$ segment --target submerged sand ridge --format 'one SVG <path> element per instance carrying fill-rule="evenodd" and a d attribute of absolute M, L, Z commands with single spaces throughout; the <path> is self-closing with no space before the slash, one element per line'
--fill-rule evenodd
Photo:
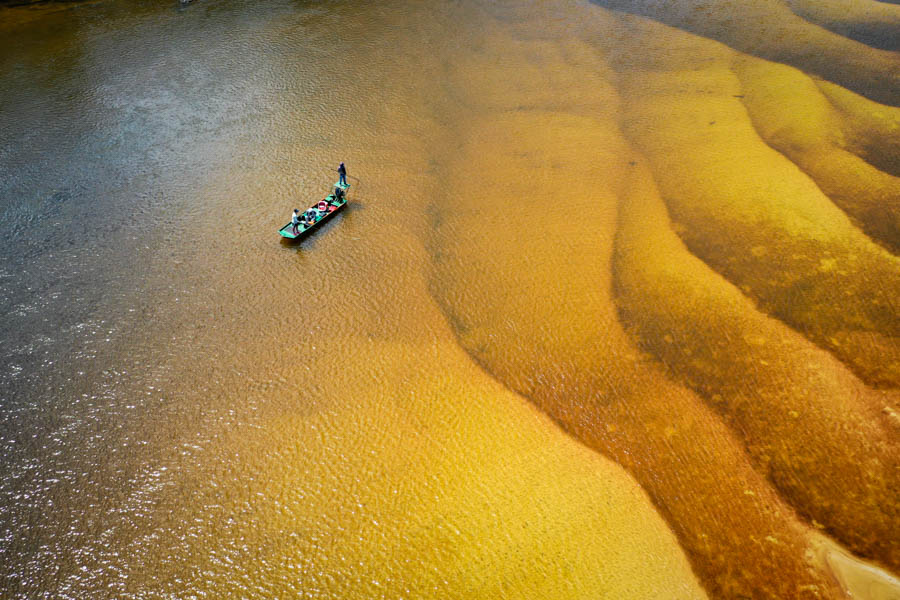
<path fill-rule="evenodd" d="M 741 56 L 734 62 L 733 69 L 740 79 L 744 102 L 756 130 L 768 145 L 782 153 L 809 175 L 826 196 L 840 208 L 874 240 L 896 255 L 900 250 L 900 178 L 867 162 L 856 138 L 866 135 L 854 135 L 854 122 L 832 104 L 813 79 L 794 69 Z M 878 105 L 856 96 L 853 102 L 867 108 L 869 113 L 877 111 L 893 115 L 895 123 L 900 124 L 900 109 Z M 892 137 L 884 134 L 874 137 L 875 141 Z"/>
<path fill-rule="evenodd" d="M 776 62 L 785 63 L 838 84 L 877 101 L 895 106 L 900 104 L 900 60 L 897 53 L 878 49 L 834 33 L 808 21 L 793 11 L 791 5 L 796 5 L 798 14 L 811 3 L 798 1 L 790 2 L 779 0 L 735 0 L 721 3 L 704 0 L 687 0 L 678 2 L 630 0 L 591 0 L 609 9 L 640 15 L 692 33 L 719 41 L 738 51 Z M 862 3 L 878 7 L 881 3 L 862 0 L 851 4 L 858 8 Z M 887 23 L 887 30 L 897 30 Z"/>
<path fill-rule="evenodd" d="M 632 40 L 639 41 L 648 74 L 644 75 L 631 64 L 622 77 L 623 89 L 634 99 L 625 110 L 624 133 L 646 154 L 679 232 L 691 250 L 741 288 L 765 309 L 838 355 L 872 384 L 900 386 L 900 308 L 900 261 L 865 237 L 807 175 L 759 139 L 742 103 L 756 101 L 753 95 L 744 98 L 739 80 L 732 72 L 728 49 L 696 37 L 681 40 L 683 55 L 669 52 L 666 40 L 683 34 L 644 22 L 634 24 Z M 892 206 L 884 203 L 880 208 L 892 215 Z"/>
<path fill-rule="evenodd" d="M 135 358 L 119 382 L 124 418 L 113 443 L 96 421 L 59 418 L 68 432 L 86 431 L 102 461 L 77 464 L 78 446 L 67 448 L 80 472 L 103 471 L 114 493 L 80 494 L 84 487 L 21 488 L 79 518 L 44 519 L 23 500 L 0 511 L 1 531 L 10 531 L 7 515 L 28 517 L 0 571 L 13 597 L 472 598 L 889 598 L 897 595 L 898 472 L 896 254 L 891 248 L 898 110 L 792 59 L 780 65 L 660 22 L 674 6 L 661 6 L 655 19 L 619 14 L 595 4 L 491 2 L 314 5 L 280 2 L 250 5 L 225 1 L 177 14 L 149 5 L 136 14 L 109 2 L 103 19 L 54 20 L 54 28 L 73 26 L 91 80 L 82 95 L 104 102 L 104 118 L 129 132 L 146 112 L 181 111 L 179 85 L 200 90 L 214 72 L 210 104 L 222 112 L 196 144 L 188 117 L 176 136 L 194 156 L 216 147 L 223 163 L 126 180 L 131 194 L 168 180 L 188 198 L 182 215 L 169 206 L 162 222 L 142 214 L 140 228 L 159 230 L 160 244 L 142 246 L 152 265 L 127 279 L 153 310 L 115 348 Z M 278 245 L 274 234 L 291 208 L 327 190 L 339 159 L 350 166 L 352 205 L 320 232 L 298 246 Z M 707 5 L 707 21 L 759 32 L 783 11 L 738 2 Z M 850 65 L 876 57 L 857 81 L 891 69 L 892 57 L 852 42 L 827 51 L 842 78 Z M 777 27 L 802 36 L 777 40 L 778 49 L 836 38 L 792 16 Z M 203 52 L 147 52 L 163 30 Z M 112 350 L 94 369 L 124 372 Z M 31 49 L 30 63 L 52 65 L 53 51 Z"/>
<path fill-rule="evenodd" d="M 657 194 L 646 185 L 662 169 L 666 177 L 683 177 L 697 186 L 690 172 L 677 166 L 678 150 L 689 138 L 679 131 L 666 136 L 666 116 L 659 123 L 636 111 L 644 100 L 662 115 L 684 114 L 696 132 L 722 118 L 726 137 L 734 128 L 722 111 L 691 103 L 683 93 L 685 83 L 697 85 L 704 95 L 720 86 L 721 104 L 735 101 L 740 108 L 740 90 L 730 86 L 727 66 L 718 74 L 709 59 L 730 52 L 710 44 L 707 52 L 683 48 L 691 61 L 704 66 L 693 73 L 674 67 L 681 56 L 671 48 L 681 34 L 671 31 L 654 31 L 654 39 L 634 36 L 634 47 L 624 50 L 612 44 L 628 66 L 624 76 L 607 77 L 614 86 L 633 92 L 620 101 L 625 138 L 632 131 L 656 136 L 646 144 L 668 160 L 647 170 L 647 160 L 638 153 L 629 154 L 622 139 L 598 133 L 594 142 L 584 140 L 586 131 L 604 131 L 603 121 L 578 121 L 560 108 L 559 96 L 531 105 L 516 97 L 515 92 L 535 84 L 530 76 L 512 80 L 503 92 L 469 98 L 468 103 L 495 108 L 495 117 L 473 128 L 466 148 L 446 177 L 454 182 L 451 215 L 440 215 L 440 234 L 434 248 L 438 282 L 459 281 L 459 287 L 435 284 L 436 293 L 464 345 L 489 372 L 532 399 L 578 438 L 627 465 L 670 517 L 706 582 L 713 580 L 716 595 L 758 593 L 761 588 L 785 595 L 808 593 L 813 597 L 831 586 L 827 567 L 819 562 L 820 579 L 798 584 L 797 572 L 805 571 L 805 527 L 790 516 L 790 509 L 768 511 L 780 525 L 761 525 L 760 531 L 781 531 L 784 538 L 796 540 L 780 547 L 777 535 L 769 548 L 724 532 L 712 536 L 705 522 L 702 542 L 692 540 L 689 522 L 698 509 L 675 490 L 686 477 L 695 493 L 706 485 L 686 474 L 703 459 L 681 455 L 677 480 L 659 474 L 675 467 L 658 463 L 656 452 L 644 455 L 638 449 L 652 438 L 647 424 L 658 420 L 669 424 L 661 429 L 669 452 L 682 453 L 677 426 L 685 413 L 705 414 L 700 407 L 679 403 L 678 417 L 634 397 L 652 395 L 667 377 L 651 365 L 648 375 L 636 379 L 615 365 L 623 359 L 639 372 L 641 360 L 626 340 L 617 341 L 615 316 L 607 316 L 614 301 L 601 292 L 612 287 L 610 275 L 596 270 L 603 264 L 603 231 L 616 232 L 616 266 L 624 275 L 615 278 L 625 323 L 635 314 L 658 330 L 662 343 L 685 362 L 682 367 L 656 353 L 672 369 L 691 374 L 684 381 L 745 438 L 744 443 L 758 470 L 816 527 L 823 527 L 859 551 L 891 564 L 897 564 L 892 532 L 898 527 L 896 426 L 887 415 L 897 393 L 869 388 L 827 352 L 760 311 L 734 287 L 724 305 L 702 303 L 716 302 L 715 286 L 732 287 L 711 271 L 709 282 L 700 283 L 675 256 L 680 252 L 700 264 L 678 241 L 659 244 L 666 235 L 677 240 L 663 212 L 654 216 L 639 207 Z M 817 212 L 804 207 L 797 216 L 764 204 L 764 220 L 780 212 L 790 219 L 791 235 L 808 231 L 814 240 L 822 233 L 812 233 L 810 219 L 829 218 L 823 243 L 839 248 L 847 237 L 882 267 L 888 282 L 886 293 L 879 278 L 868 279 L 865 271 L 856 272 L 861 283 L 876 293 L 869 315 L 883 315 L 876 323 L 869 316 L 857 320 L 875 331 L 871 339 L 890 331 L 897 313 L 891 302 L 897 271 L 893 258 L 859 233 L 825 198 Z M 724 575 L 704 549 L 728 550 L 736 555 L 757 552 L 751 564 L 767 565 L 759 570 Z M 517 172 L 507 193 L 489 194 L 464 178 L 467 171 Z M 698 285 L 698 299 L 688 301 L 686 314 L 672 314 L 688 327 L 683 338 L 676 335 L 677 327 L 642 307 L 646 301 L 656 309 L 677 311 L 685 284 Z M 671 64 L 674 93 L 646 93 L 666 83 L 660 67 L 634 68 L 637 55 Z M 888 355 L 880 375 L 869 379 L 891 386 L 896 351 L 895 335 L 878 342 Z M 599 92 L 592 103 L 577 91 L 576 114 L 585 106 L 603 106 L 601 113 L 612 114 L 620 104 L 613 94 Z M 730 374 L 714 372 L 728 352 L 713 350 L 709 358 L 703 331 L 735 351 Z M 737 513 L 736 498 L 771 494 L 765 483 L 739 484 L 724 512 Z M 654 297 L 643 299 L 625 284 L 650 266 L 661 270 L 643 284 L 654 288 Z M 516 225 L 518 232 L 508 237 L 472 232 L 475 221 Z M 716 150 L 725 158 L 739 153 L 714 143 L 701 154 L 695 172 L 705 176 Z M 568 195 L 573 182 L 600 181 L 605 191 Z M 840 355 L 857 370 L 874 356 L 854 349 Z M 595 162 L 578 161 L 585 147 L 614 148 Z M 720 461 L 729 453 L 743 455 L 741 446 L 731 446 L 726 434 L 714 451 Z M 591 238 L 567 217 L 568 208 L 580 224 L 594 228 L 593 243 L 581 248 L 572 241 Z M 489 296 L 480 296 L 486 271 L 499 278 Z M 660 275 L 669 272 L 688 279 L 668 289 Z M 567 91 L 568 73 L 541 84 Z M 867 469 L 855 477 L 860 456 L 871 456 L 875 471 Z M 492 79 L 490 65 L 472 66 L 476 78 Z M 639 427 L 621 421 L 630 410 L 644 417 Z M 516 149 L 506 153 L 485 150 L 488 140 Z M 624 155 L 632 171 L 643 174 L 623 183 Z M 818 193 L 799 172 L 793 185 Z M 539 291 L 549 300 L 543 308 L 528 301 Z M 624 212 L 613 214 L 596 206 L 620 203 Z M 585 54 L 571 49 L 547 52 L 582 58 Z M 684 392 L 655 392 L 669 403 Z M 746 376 L 760 369 L 766 373 L 748 386 Z M 678 233 L 712 238 L 711 229 Z M 504 312 L 504 324 L 490 323 L 492 312 Z M 528 250 L 514 247 L 513 240 L 529 238 Z M 729 312 L 749 323 L 728 325 Z M 842 314 L 841 300 L 832 298 L 833 314 Z M 628 453 L 616 456 L 616 444 L 628 445 Z M 587 67 L 576 59 L 570 66 L 575 73 Z M 677 47 L 704 43 L 685 37 Z M 518 117 L 503 111 L 505 107 L 519 106 Z M 595 328 L 579 329 L 573 323 L 592 323 Z M 715 513 L 707 496 L 702 510 Z M 812 419 L 813 432 L 797 419 Z M 532 52 L 542 46 L 540 39 L 528 45 Z M 601 65 L 592 65 L 594 73 L 610 71 Z M 749 538 L 769 540 L 772 536 L 750 534 Z M 749 253 L 757 262 L 765 257 L 759 252 Z M 529 65 L 540 61 L 526 51 Z M 777 199 L 793 193 L 771 191 Z M 510 56 L 499 60 L 502 65 L 516 61 Z M 796 573 L 789 574 L 792 562 L 799 562 Z M 611 409 L 619 401 L 631 408 Z M 720 480 L 711 496 L 722 493 Z M 506 276 L 526 268 L 527 275 Z M 746 205 L 744 219 L 755 213 Z"/>
<path fill-rule="evenodd" d="M 471 9 L 372 5 L 344 18 L 341 35 L 359 41 L 310 63 L 311 48 L 284 40 L 316 40 L 304 25 L 324 19 L 313 31 L 331 37 L 334 23 L 320 13 L 294 15 L 294 2 L 273 17 L 262 7 L 262 25 L 245 52 L 267 49 L 248 63 L 286 76 L 259 89 L 255 99 L 267 109 L 242 117 L 250 132 L 228 149 L 242 160 L 209 178 L 191 206 L 191 216 L 228 213 L 215 227 L 189 228 L 191 242 L 174 234 L 144 277 L 156 286 L 175 285 L 177 300 L 156 309 L 153 321 L 131 335 L 142 343 L 160 347 L 174 382 L 159 391 L 172 415 L 150 413 L 127 422 L 129 438 L 152 447 L 151 482 L 83 512 L 104 534 L 83 536 L 54 579 L 25 578 L 14 588 L 21 597 L 68 594 L 96 598 L 166 596 L 362 598 L 387 597 L 705 598 L 705 593 L 674 533 L 634 478 L 620 466 L 568 436 L 534 406 L 481 371 L 461 349 L 428 291 L 431 269 L 424 242 L 431 233 L 427 205 L 440 191 L 428 148 L 456 130 L 431 109 L 445 97 L 417 74 L 439 70 L 445 56 L 458 49 L 447 35 Z M 351 204 L 328 228 L 300 246 L 280 246 L 275 240 L 273 218 L 333 177 L 321 168 L 323 131 L 344 148 L 353 183 Z M 361 65 L 351 90 L 328 77 L 349 64 Z M 107 469 L 118 469 L 116 453 L 110 453 Z M 39 563 L 28 561 L 22 571 L 31 575 Z M 433 54 L 420 53 L 423 35 Z M 322 89 L 329 90 L 328 101 L 317 104 Z M 373 29 L 385 37 L 366 38 Z"/>
<path fill-rule="evenodd" d="M 898 425 L 886 418 L 884 407 L 897 404 L 898 393 L 869 389 L 836 360 L 776 320 L 761 315 L 741 293 L 689 253 L 671 229 L 662 204 L 646 173 L 636 177 L 631 192 L 622 203 L 614 264 L 618 306 L 624 323 L 632 329 L 640 345 L 655 355 L 688 386 L 696 390 L 744 439 L 744 444 L 759 468 L 802 515 L 864 555 L 875 556 L 892 565 L 897 562 L 897 548 L 892 532 L 898 527 L 898 508 L 892 500 L 898 485 Z"/>
<path fill-rule="evenodd" d="M 386 365 L 378 374 L 386 392 L 367 399 L 351 383 L 358 374 L 352 368 L 345 372 L 344 385 L 322 390 L 345 398 L 344 407 L 309 416 L 282 415 L 219 441 L 210 460 L 224 465 L 213 481 L 247 481 L 224 496 L 219 487 L 187 480 L 185 488 L 196 504 L 186 513 L 219 515 L 194 527 L 183 550 L 199 559 L 184 565 L 164 552 L 172 541 L 150 547 L 152 552 L 135 563 L 134 593 L 149 585 L 139 571 L 144 559 L 161 565 L 153 588 L 216 594 L 286 595 L 316 593 L 324 597 L 361 597 L 380 596 L 482 598 L 486 596 L 576 598 L 589 594 L 617 597 L 705 598 L 674 538 L 632 478 L 614 464 L 562 435 L 530 406 L 485 376 L 453 345 L 371 344 L 372 354 L 361 354 L 359 340 L 346 340 L 368 364 Z M 499 438 L 491 426 L 499 420 L 516 425 Z M 239 447 L 244 457 L 237 461 L 230 451 Z M 624 539 L 631 551 L 619 550 Z"/>
<path fill-rule="evenodd" d="M 230 285 L 226 313 L 256 314 L 252 326 L 265 331 L 296 326 L 321 332 L 272 346 L 265 337 L 247 335 L 245 372 L 268 374 L 269 386 L 239 375 L 222 383 L 240 396 L 280 398 L 254 426 L 223 433 L 197 468 L 179 477 L 180 494 L 194 499 L 190 507 L 171 497 L 176 524 L 135 559 L 125 559 L 131 594 L 154 585 L 166 590 L 229 595 L 318 595 L 322 597 L 518 597 L 581 598 L 586 596 L 700 598 L 706 597 L 670 529 L 632 477 L 620 467 L 564 434 L 532 405 L 483 373 L 462 350 L 427 291 L 430 264 L 421 237 L 429 225 L 422 204 L 440 193 L 437 179 L 421 175 L 428 168 L 422 148 L 450 130 L 418 112 L 415 133 L 401 129 L 388 136 L 346 132 L 352 143 L 366 148 L 366 156 L 355 163 L 365 182 L 354 182 L 352 206 L 329 236 L 316 237 L 312 246 L 283 248 L 283 263 L 261 252 L 252 267 L 280 284 L 279 270 L 296 266 L 305 273 L 317 265 L 329 275 L 307 286 L 296 282 L 294 294 L 256 293 L 257 280 L 233 281 L 227 271 L 214 269 L 205 283 L 211 291 Z M 393 88 L 368 118 L 391 123 L 398 104 L 425 93 L 409 82 L 401 89 Z M 323 306 L 341 312 L 345 318 L 300 325 L 295 316 L 310 314 Z M 254 205 L 236 208 L 234 228 L 254 218 Z M 320 380 L 315 369 L 337 363 L 336 376 Z M 155 585 L 141 572 L 145 564 L 159 565 Z M 416 208 L 416 218 L 396 225 L 397 217 Z M 181 564 L 173 547 L 198 559 Z M 228 241 L 216 242 L 217 256 L 228 255 Z M 189 537 L 177 523 L 192 523 Z M 347 320 L 361 324 L 360 331 L 346 327 Z M 252 189 L 253 182 L 242 181 L 239 189 Z"/>

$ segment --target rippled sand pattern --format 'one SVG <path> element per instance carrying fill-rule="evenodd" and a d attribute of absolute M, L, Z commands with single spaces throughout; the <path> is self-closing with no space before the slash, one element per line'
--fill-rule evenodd
<path fill-rule="evenodd" d="M 866 127 L 865 121 L 844 117 L 811 79 L 790 67 L 768 63 L 651 22 L 624 18 L 628 34 L 597 18 L 579 40 L 560 43 L 558 30 L 525 42 L 498 37 L 482 63 L 463 65 L 455 75 L 476 91 L 467 101 L 494 110 L 494 116 L 470 128 L 446 175 L 452 191 L 438 209 L 435 291 L 464 345 L 486 370 L 538 404 L 576 437 L 628 467 L 667 515 L 715 596 L 839 597 L 823 564 L 811 565 L 807 527 L 824 529 L 862 554 L 898 568 L 898 424 L 896 420 L 900 267 L 891 252 L 891 220 L 897 217 L 895 177 L 865 162 L 849 131 Z M 896 113 L 893 108 L 845 95 L 856 113 Z M 471 178 L 472 171 L 502 177 L 502 189 Z M 564 64 L 538 78 L 529 68 L 544 60 L 557 65 Z M 483 86 L 514 64 L 500 86 Z M 805 106 L 794 111 L 785 98 L 766 98 L 780 93 Z M 830 189 L 815 182 L 826 177 L 836 182 Z M 825 105 L 817 112 L 806 108 L 813 101 Z M 786 139 L 782 156 L 775 139 Z M 558 99 L 575 87 L 569 102 Z M 709 461 L 721 464 L 711 475 Z"/>
<path fill-rule="evenodd" d="M 896 5 L 860 1 L 501 2 L 296 4 L 197 1 L 186 10 L 105 2 L 9 12 L 0 105 L 20 107 L 0 115 L 0 165 L 16 175 L 0 182 L 5 259 L 0 275 L 3 352 L 0 356 L 0 597 L 25 598 L 897 598 L 900 567 L 900 112 Z M 351 168 L 351 204 L 329 224 L 300 245 L 281 244 L 276 233 L 293 207 L 326 190 L 339 159 Z M 44 211 L 75 233 L 65 245 L 34 233 Z"/>
<path fill-rule="evenodd" d="M 758 100 L 751 87 L 746 95 L 738 77 L 732 73 L 728 50 L 700 39 L 687 39 L 677 56 L 669 54 L 664 31 L 644 32 L 642 23 L 633 33 L 647 45 L 657 43 L 658 51 L 644 53 L 647 76 L 622 76 L 625 92 L 636 100 L 630 104 L 623 130 L 647 156 L 682 237 L 693 251 L 736 284 L 766 310 L 807 334 L 812 340 L 831 349 L 873 384 L 900 386 L 898 295 L 900 288 L 900 261 L 868 239 L 804 172 L 760 138 L 747 114 L 771 122 L 764 108 L 755 108 Z M 895 217 L 897 207 L 883 202 L 880 209 Z M 803 154 L 822 161 L 824 155 L 815 150 Z M 839 172 L 843 165 L 834 160 L 828 167 Z M 804 111 L 797 119 L 815 119 Z M 792 151 L 803 153 L 799 144 L 792 144 Z M 781 80 L 775 79 L 771 86 L 777 90 Z"/>
<path fill-rule="evenodd" d="M 736 50 L 766 59 L 793 65 L 811 74 L 818 75 L 878 101 L 897 105 L 900 101 L 900 72 L 896 53 L 883 50 L 837 34 L 803 18 L 803 13 L 816 13 L 827 19 L 824 13 L 835 13 L 835 2 L 808 2 L 801 0 L 726 0 L 719 2 L 704 0 L 687 0 L 676 2 L 661 0 L 594 0 L 599 4 L 615 10 L 641 15 L 726 44 Z M 897 35 L 890 22 L 896 19 L 896 8 L 874 0 L 860 0 L 856 2 L 839 3 L 852 5 L 854 9 L 841 11 L 843 22 L 858 25 L 864 21 L 860 14 L 881 10 L 891 15 L 887 23 L 877 18 L 893 34 L 886 37 L 896 44 Z"/>

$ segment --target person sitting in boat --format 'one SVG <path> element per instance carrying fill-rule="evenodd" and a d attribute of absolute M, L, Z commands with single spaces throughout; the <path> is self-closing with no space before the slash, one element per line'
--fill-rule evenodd
<path fill-rule="evenodd" d="M 312 226 L 316 222 L 318 214 L 315 208 L 309 208 L 304 214 L 304 220 L 307 227 Z"/>
<path fill-rule="evenodd" d="M 344 189 L 337 185 L 334 190 L 334 199 L 335 203 L 341 203 L 343 199 L 345 194 Z"/>
<path fill-rule="evenodd" d="M 298 229 L 301 222 L 301 218 L 299 209 L 294 209 L 291 221 L 292 231 L 295 236 L 299 233 Z"/>

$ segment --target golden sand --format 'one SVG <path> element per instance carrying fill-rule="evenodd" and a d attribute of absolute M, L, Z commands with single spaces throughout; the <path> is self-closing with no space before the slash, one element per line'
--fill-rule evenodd
<path fill-rule="evenodd" d="M 735 60 L 734 69 L 740 79 L 744 102 L 756 130 L 766 143 L 786 156 L 812 178 L 825 195 L 850 216 L 860 228 L 895 254 L 900 250 L 900 178 L 881 170 L 865 161 L 848 142 L 849 133 L 844 117 L 821 92 L 812 79 L 793 68 L 740 56 Z M 858 96 L 853 99 L 868 115 L 879 109 L 872 102 Z M 873 132 L 867 129 L 854 137 L 871 136 Z"/>
<path fill-rule="evenodd" d="M 781 319 L 838 355 L 870 383 L 895 386 L 900 382 L 900 321 L 897 317 L 900 293 L 900 260 L 867 238 L 804 172 L 760 139 L 742 103 L 743 88 L 731 68 L 731 51 L 717 44 L 696 38 L 682 41 L 693 49 L 676 55 L 667 50 L 666 38 L 684 36 L 661 26 L 644 23 L 635 25 L 633 43 L 642 48 L 645 73 L 629 71 L 622 74 L 622 87 L 633 100 L 628 104 L 623 123 L 625 135 L 647 156 L 661 193 L 684 242 L 697 255 L 755 300 L 763 310 Z M 759 256 L 755 249 L 768 246 L 778 247 L 777 255 Z"/>
<path fill-rule="evenodd" d="M 719 41 L 736 50 L 776 62 L 786 63 L 866 95 L 874 100 L 894 104 L 899 102 L 900 60 L 896 53 L 878 49 L 834 33 L 795 14 L 787 2 L 776 0 L 733 0 L 712 3 L 705 0 L 686 0 L 675 2 L 660 0 L 597 0 L 598 4 L 615 10 L 641 15 L 703 37 Z M 796 4 L 802 6 L 807 3 L 796 0 Z M 881 3 L 861 1 L 876 6 Z"/>
<path fill-rule="evenodd" d="M 897 550 L 892 533 L 898 526 L 896 427 L 883 412 L 898 396 L 869 388 L 814 341 L 834 350 L 817 332 L 822 327 L 868 329 L 865 333 L 834 332 L 846 339 L 857 335 L 877 344 L 885 364 L 874 375 L 870 367 L 879 357 L 846 343 L 842 358 L 876 382 L 891 384 L 896 343 L 891 331 L 896 260 L 865 237 L 806 176 L 761 142 L 743 106 L 745 95 L 732 69 L 736 54 L 724 47 L 649 23 L 631 21 L 631 37 L 599 45 L 622 65 L 618 78 L 595 58 L 593 97 L 578 88 L 570 112 L 558 101 L 589 55 L 572 41 L 555 47 L 530 39 L 525 50 L 509 39 L 479 50 L 507 68 L 523 60 L 499 85 L 478 85 L 496 79 L 488 60 L 465 65 L 454 75 L 480 93 L 463 97 L 463 105 L 494 110 L 493 115 L 459 133 L 463 143 L 443 178 L 451 184 L 438 210 L 439 235 L 433 247 L 437 273 L 433 287 L 464 347 L 492 374 L 539 405 L 575 436 L 629 468 L 664 512 L 714 595 L 737 596 L 765 591 L 784 597 L 839 595 L 827 565 L 810 558 L 808 531 L 821 526 L 862 553 L 896 565 Z M 820 286 L 827 298 L 834 272 L 871 291 L 864 295 L 845 294 L 820 307 L 793 307 L 798 298 L 772 277 L 784 266 L 784 250 L 811 266 L 786 273 L 791 285 Z M 619 316 L 649 325 L 676 360 L 657 347 L 650 348 L 683 384 L 696 390 L 725 421 L 717 422 L 697 396 L 669 383 L 663 369 L 643 357 L 620 327 Z M 762 277 L 798 321 L 808 322 L 807 339 L 763 313 L 750 300 Z M 655 178 L 684 215 L 677 228 L 692 250 L 742 287 L 736 287 L 691 255 L 672 230 L 653 184 Z M 553 56 L 573 57 L 567 67 L 537 76 L 529 69 Z M 471 172 L 504 174 L 501 191 L 466 176 Z M 762 474 L 809 524 L 799 521 L 756 473 Z M 710 452 L 723 467 L 714 481 L 706 479 Z M 624 274 L 615 281 L 622 298 L 614 298 L 609 261 Z M 841 268 L 841 248 L 848 262 L 866 262 L 853 273 Z M 858 297 L 865 316 L 847 315 Z M 752 239 L 754 229 L 764 233 L 771 247 Z M 651 156 L 628 151 L 629 140 Z M 702 448 L 692 445 L 702 427 Z M 871 467 L 857 469 L 863 455 Z M 740 571 L 722 568 L 740 562 Z"/>
<path fill-rule="evenodd" d="M 248 136 L 214 141 L 235 162 L 208 173 L 182 224 L 228 209 L 221 222 L 164 245 L 144 279 L 148 289 L 176 289 L 179 302 L 158 307 L 137 340 L 153 346 L 172 387 L 164 391 L 197 408 L 196 422 L 181 418 L 149 423 L 157 437 L 136 468 L 163 465 L 167 474 L 135 513 L 127 498 L 84 509 L 99 530 L 78 557 L 95 590 L 114 586 L 138 596 L 357 598 L 792 598 L 896 597 L 897 583 L 884 569 L 900 569 L 898 483 L 900 270 L 895 253 L 898 110 L 840 87 L 866 88 L 876 100 L 894 95 L 896 57 L 812 26 L 781 3 L 735 0 L 723 8 L 692 2 L 651 6 L 660 21 L 618 14 L 591 3 L 367 3 L 340 17 L 341 35 L 352 41 L 333 54 L 246 39 L 240 49 L 263 76 L 252 98 L 264 110 L 246 115 Z M 321 164 L 334 158 L 351 166 L 351 204 L 329 227 L 298 246 L 273 245 L 277 217 L 333 176 Z M 319 33 L 312 12 L 300 23 L 263 15 L 264 32 L 281 41 Z M 638 2 L 601 2 L 635 12 Z M 873 563 L 851 558 L 834 540 Z M 774 55 L 793 67 L 762 61 Z"/>
<path fill-rule="evenodd" d="M 371 344 L 367 354 L 356 340 L 353 361 L 361 367 L 379 364 L 378 388 L 361 394 L 352 365 L 319 392 L 343 399 L 342 406 L 307 416 L 284 414 L 221 439 L 208 463 L 221 465 L 213 477 L 225 487 L 188 481 L 182 491 L 204 520 L 198 526 L 185 519 L 183 551 L 194 559 L 181 565 L 174 556 L 149 556 L 165 576 L 157 584 L 160 588 L 235 597 L 250 593 L 277 596 L 364 598 L 378 597 L 437 598 L 579 598 L 590 597 L 705 598 L 674 538 L 636 483 L 620 468 L 563 435 L 528 404 L 485 376 L 454 344 Z M 138 590 L 146 583 L 139 574 L 134 584 Z"/>
<path fill-rule="evenodd" d="M 641 160 L 621 208 L 615 260 L 617 298 L 625 323 L 633 327 L 639 344 L 659 358 L 676 377 L 695 390 L 742 436 L 747 450 L 762 471 L 801 514 L 863 554 L 896 566 L 900 557 L 900 548 L 893 532 L 900 528 L 896 491 L 900 486 L 898 427 L 887 420 L 883 408 L 897 402 L 898 393 L 888 394 L 867 388 L 836 359 L 778 321 L 761 314 L 741 292 L 690 254 L 669 226 L 664 207 Z"/>
<path fill-rule="evenodd" d="M 579 439 L 627 467 L 661 507 L 714 596 L 748 594 L 756 590 L 788 596 L 813 588 L 826 597 L 831 584 L 805 561 L 803 527 L 753 469 L 731 432 L 692 393 L 669 382 L 661 370 L 643 360 L 619 325 L 612 296 L 610 261 L 617 220 L 615 199 L 595 194 L 563 198 L 554 192 L 574 177 L 593 178 L 615 161 L 573 160 L 567 150 L 585 145 L 600 146 L 595 123 L 552 114 L 531 114 L 498 118 L 473 131 L 451 189 L 466 201 L 454 200 L 452 215 L 442 215 L 441 241 L 435 249 L 438 274 L 435 289 L 464 347 L 494 376 L 531 399 Z M 501 167 L 518 175 L 503 194 L 480 194 L 477 182 L 466 182 L 466 171 Z M 482 140 L 513 142 L 519 155 L 494 153 L 492 163 Z M 556 177 L 530 169 L 530 165 L 552 161 L 561 163 Z M 509 238 L 482 227 L 502 221 Z M 511 243 L 527 236 L 530 241 L 526 248 Z M 740 570 L 728 569 L 740 556 L 744 559 Z M 542 133 L 537 139 L 526 134 L 531 128 Z M 709 471 L 709 461 L 717 462 L 721 470 Z M 503 314 L 500 324 L 492 317 Z"/>
<path fill-rule="evenodd" d="M 241 269 L 263 277 L 235 277 L 228 267 L 237 239 L 258 244 L 240 231 L 260 218 L 254 202 L 234 206 L 222 230 L 204 240 L 191 263 L 207 262 L 203 293 L 216 301 L 216 320 L 240 332 L 240 358 L 233 373 L 223 363 L 218 386 L 260 408 L 253 426 L 223 432 L 206 446 L 196 465 L 179 473 L 177 485 L 156 509 L 167 526 L 159 537 L 141 542 L 122 562 L 132 592 L 150 588 L 225 596 L 523 598 L 705 598 L 685 551 L 649 496 L 623 468 L 568 435 L 531 403 L 483 371 L 460 346 L 446 316 L 432 298 L 431 235 L 434 219 L 443 219 L 443 208 L 427 209 L 445 187 L 430 164 L 434 143 L 451 149 L 459 132 L 426 109 L 434 99 L 430 85 L 401 75 L 410 65 L 396 65 L 386 51 L 384 64 L 359 75 L 358 86 L 366 87 L 366 77 L 388 77 L 394 83 L 379 102 L 363 105 L 370 126 L 342 131 L 342 143 L 366 151 L 350 160 L 353 200 L 330 235 L 318 235 L 299 248 L 281 248 L 276 262 L 269 251 L 242 253 Z M 251 172 L 209 187 L 210 199 L 229 193 L 253 198 L 271 192 Z M 418 43 L 402 37 L 381 40 L 358 53 L 380 55 L 379 45 L 408 56 L 421 56 L 421 71 L 435 70 L 435 64 L 416 50 Z M 266 169 L 296 168 L 288 158 L 298 151 L 286 143 Z M 436 15 L 424 12 L 382 17 L 408 20 L 411 26 Z M 185 389 L 202 389 L 199 376 L 186 372 L 179 375 Z M 301 168 L 314 171 L 318 155 L 300 156 Z M 305 324 L 324 307 L 336 318 Z M 274 345 L 270 333 L 297 330 L 302 334 L 281 336 Z M 214 345 L 216 331 L 196 331 Z M 172 276 L 168 266 L 160 264 L 160 276 Z M 363 25 L 378 27 L 376 14 Z"/>

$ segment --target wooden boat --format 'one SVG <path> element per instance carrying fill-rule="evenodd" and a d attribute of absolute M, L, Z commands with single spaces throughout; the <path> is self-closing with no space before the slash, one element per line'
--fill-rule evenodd
<path fill-rule="evenodd" d="M 315 221 L 310 224 L 302 223 L 297 227 L 297 233 L 295 235 L 292 223 L 285 224 L 278 232 L 284 238 L 291 240 L 296 240 L 302 238 L 315 229 L 322 223 L 344 208 L 347 204 L 348 200 L 348 192 L 350 185 L 336 183 L 334 187 L 339 187 L 343 189 L 344 193 L 343 197 L 340 201 L 336 200 L 334 194 L 330 194 L 322 200 L 311 206 L 308 210 L 316 210 L 316 216 Z"/>

